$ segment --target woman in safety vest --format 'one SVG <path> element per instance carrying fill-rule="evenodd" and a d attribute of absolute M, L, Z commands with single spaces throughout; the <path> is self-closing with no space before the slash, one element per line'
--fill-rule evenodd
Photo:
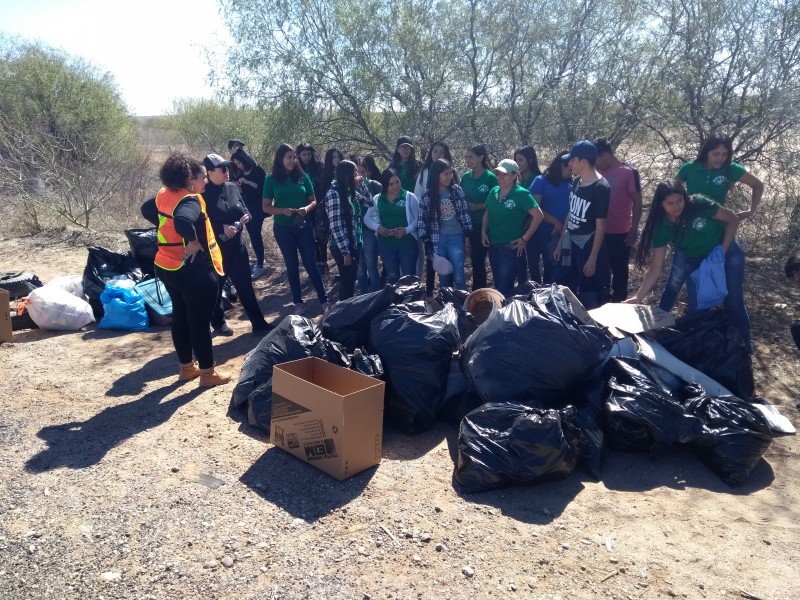
<path fill-rule="evenodd" d="M 156 274 L 163 282 L 172 300 L 173 309 L 172 338 L 180 362 L 179 380 L 184 381 L 200 377 L 200 387 L 209 387 L 229 382 L 231 376 L 216 369 L 213 357 L 210 324 L 217 296 L 218 287 L 217 276 L 223 275 L 222 258 L 208 217 L 202 193 L 207 182 L 205 166 L 180 152 L 173 152 L 160 169 L 159 175 L 163 186 L 155 197 L 144 203 L 141 210 L 144 217 L 158 226 L 157 242 L 158 247 L 154 262 Z"/>

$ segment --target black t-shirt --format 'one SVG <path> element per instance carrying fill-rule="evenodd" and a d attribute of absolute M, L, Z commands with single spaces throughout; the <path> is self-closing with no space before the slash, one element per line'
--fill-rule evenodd
<path fill-rule="evenodd" d="M 573 184 L 569 199 L 569 213 L 567 227 L 571 234 L 580 235 L 587 235 L 593 233 L 596 228 L 596 219 L 607 217 L 610 194 L 610 186 L 607 180 L 602 177 L 600 179 L 586 186 L 579 186 L 577 178 Z"/>
<path fill-rule="evenodd" d="M 266 176 L 265 172 L 260 166 L 256 165 L 247 174 L 241 173 L 235 181 L 231 176 L 231 181 L 240 182 L 240 188 L 241 196 L 245 205 L 253 216 L 264 216 L 263 210 L 262 193 Z"/>

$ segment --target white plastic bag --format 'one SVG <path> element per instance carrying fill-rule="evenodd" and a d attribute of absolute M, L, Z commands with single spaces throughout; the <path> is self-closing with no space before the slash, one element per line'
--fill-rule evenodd
<path fill-rule="evenodd" d="M 51 280 L 47 285 L 56 286 L 61 288 L 75 296 L 82 299 L 84 298 L 84 294 L 82 282 L 82 277 L 78 275 L 61 275 L 63 276 L 58 276 Z"/>
<path fill-rule="evenodd" d="M 42 329 L 71 331 L 79 329 L 87 324 L 95 321 L 91 307 L 86 301 L 73 295 L 60 287 L 52 285 L 46 285 L 31 291 L 28 297 L 28 312 L 35 323 Z"/>

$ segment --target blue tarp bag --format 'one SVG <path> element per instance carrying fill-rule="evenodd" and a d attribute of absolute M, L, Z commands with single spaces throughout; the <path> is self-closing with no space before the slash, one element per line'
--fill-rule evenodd
<path fill-rule="evenodd" d="M 108 282 L 100 297 L 104 310 L 104 315 L 98 325 L 98 329 L 108 329 L 128 331 L 149 331 L 149 321 L 144 300 L 141 294 L 132 287 L 134 282 L 123 280 L 113 280 Z"/>
<path fill-rule="evenodd" d="M 724 301 L 728 294 L 725 271 L 725 254 L 721 245 L 717 245 L 709 254 L 695 271 L 690 275 L 696 285 L 697 295 L 697 309 L 702 310 L 710 308 L 720 304 Z"/>

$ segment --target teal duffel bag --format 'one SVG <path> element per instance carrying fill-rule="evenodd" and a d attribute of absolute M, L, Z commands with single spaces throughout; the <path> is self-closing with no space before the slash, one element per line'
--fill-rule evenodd
<path fill-rule="evenodd" d="M 161 326 L 167 326 L 171 324 L 172 320 L 172 301 L 162 281 L 157 278 L 152 278 L 141 281 L 135 285 L 135 289 L 141 294 L 144 299 L 150 321 L 152 325 Z"/>

